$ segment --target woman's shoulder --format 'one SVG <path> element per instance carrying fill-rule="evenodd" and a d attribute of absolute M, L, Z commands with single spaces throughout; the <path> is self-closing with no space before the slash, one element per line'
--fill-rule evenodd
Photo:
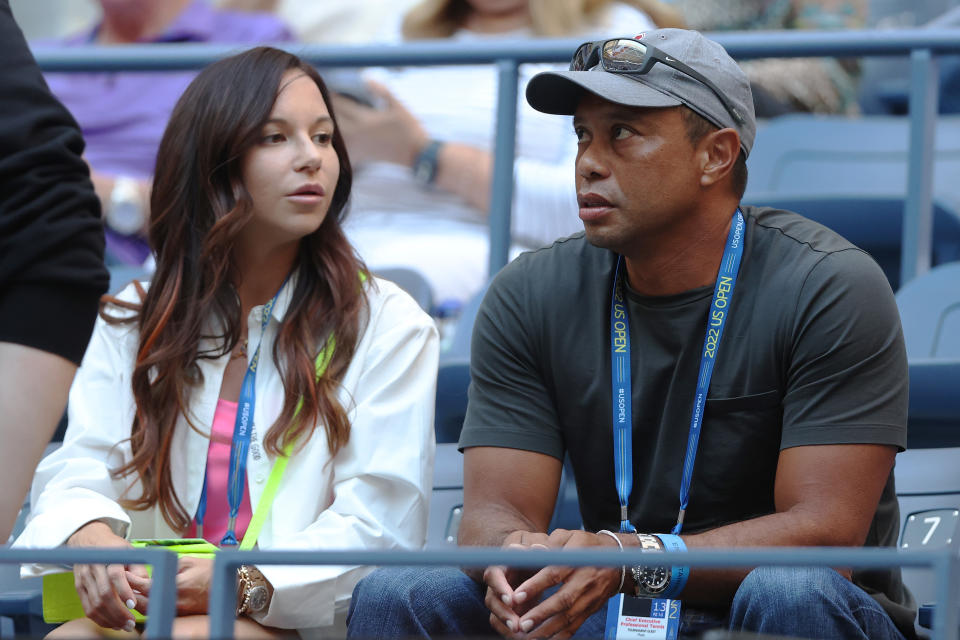
<path fill-rule="evenodd" d="M 367 280 L 365 288 L 370 318 L 374 320 L 384 316 L 395 322 L 422 325 L 434 325 L 433 320 L 420 306 L 411 295 L 394 282 L 377 276 L 373 276 Z"/>

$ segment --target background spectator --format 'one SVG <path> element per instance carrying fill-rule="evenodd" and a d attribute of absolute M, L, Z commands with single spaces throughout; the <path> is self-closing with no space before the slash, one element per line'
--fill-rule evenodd
<path fill-rule="evenodd" d="M 147 215 L 147 196 L 158 144 L 174 104 L 196 72 L 192 72 L 132 72 L 51 73 L 46 76 L 51 89 L 64 103 L 80 124 L 87 146 L 85 157 L 90 165 L 94 184 L 102 203 L 107 224 L 107 255 L 109 261 L 130 264 L 142 264 L 150 254 L 142 234 Z M 204 0 L 99 0 L 103 17 L 88 30 L 58 42 L 63 46 L 104 45 L 144 42 L 157 43 L 206 42 L 255 43 L 292 40 L 290 32 L 274 15 L 216 10 Z"/>
<path fill-rule="evenodd" d="M 746 61 L 742 65 L 752 83 L 757 117 L 771 117 L 794 111 L 837 113 L 857 113 L 856 65 L 848 61 L 826 58 L 779 58 Z M 688 27 L 701 31 L 809 29 L 861 29 L 865 24 L 868 0 L 667 0 L 681 11 Z"/>
<path fill-rule="evenodd" d="M 377 108 L 344 99 L 335 101 L 345 137 L 357 167 L 352 217 L 347 226 L 348 235 L 372 268 L 403 266 L 423 272 L 433 287 L 435 301 L 464 301 L 486 283 L 488 263 L 488 224 L 497 72 L 487 65 L 373 70 L 367 75 L 380 83 L 373 86 Z M 633 3 L 526 0 L 492 3 L 487 0 L 427 0 L 412 7 L 379 41 L 394 41 L 446 36 L 460 43 L 554 35 L 592 39 L 605 35 L 638 32 L 653 26 L 651 19 Z M 518 108 L 513 227 L 515 249 L 538 246 L 579 229 L 571 166 L 577 145 L 569 123 L 537 113 L 522 101 Z M 524 65 L 520 72 L 520 87 L 544 65 Z"/>

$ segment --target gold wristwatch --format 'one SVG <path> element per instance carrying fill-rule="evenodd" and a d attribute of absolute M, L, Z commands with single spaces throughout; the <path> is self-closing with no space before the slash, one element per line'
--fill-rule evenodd
<path fill-rule="evenodd" d="M 269 605 L 270 595 L 267 580 L 256 567 L 244 565 L 238 569 L 237 616 L 245 615 L 252 616 L 266 611 Z"/>

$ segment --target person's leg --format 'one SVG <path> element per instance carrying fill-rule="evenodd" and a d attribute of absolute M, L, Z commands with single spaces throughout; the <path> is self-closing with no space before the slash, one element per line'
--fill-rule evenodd
<path fill-rule="evenodd" d="M 790 568 L 762 567 L 750 572 L 744 580 L 734 598 L 730 616 L 730 629 L 806 638 L 835 638 L 873 640 L 903 640 L 903 636 L 877 602 L 834 570 L 823 568 Z"/>
<path fill-rule="evenodd" d="M 293 639 L 299 637 L 295 630 L 266 627 L 247 617 L 241 617 L 235 620 L 233 639 L 238 640 L 274 640 Z M 175 617 L 172 632 L 172 637 L 182 640 L 205 639 L 210 637 L 210 617 L 206 615 L 190 615 Z"/>
<path fill-rule="evenodd" d="M 360 581 L 354 590 L 347 620 L 349 638 L 390 638 L 494 635 L 489 623 L 489 612 L 484 603 L 484 590 L 458 569 L 402 567 L 378 569 Z"/>

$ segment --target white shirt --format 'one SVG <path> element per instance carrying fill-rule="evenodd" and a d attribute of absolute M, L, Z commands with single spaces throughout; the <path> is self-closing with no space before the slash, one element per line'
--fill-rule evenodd
<path fill-rule="evenodd" d="M 350 442 L 331 459 L 324 429 L 320 424 L 304 448 L 292 456 L 257 544 L 262 549 L 417 549 L 425 543 L 435 441 L 433 431 L 438 345 L 436 326 L 408 295 L 390 282 L 378 279 L 365 285 L 370 315 L 337 395 L 351 422 Z M 131 478 L 112 479 L 110 471 L 131 460 L 130 436 L 135 404 L 130 385 L 138 338 L 135 324 L 112 325 L 98 318 L 93 336 L 69 395 L 69 425 L 62 447 L 40 462 L 33 481 L 30 519 L 14 546 L 48 548 L 62 545 L 75 530 L 94 519 L 104 519 L 118 535 L 130 538 L 178 537 L 165 523 L 158 509 L 127 513 L 117 502 Z M 314 636 L 344 619 L 354 585 L 372 568 L 323 566 L 285 567 L 268 565 L 259 568 L 275 588 L 268 612 L 257 620 L 265 625 L 296 629 Z M 201 494 L 211 427 L 226 364 L 230 354 L 213 361 L 199 360 L 204 383 L 190 399 L 190 413 L 197 432 L 182 416 L 175 429 L 170 460 L 174 490 L 189 514 L 195 513 Z M 252 510 L 256 510 L 272 466 L 272 459 L 263 452 L 262 436 L 280 413 L 283 403 L 282 381 L 271 356 L 279 321 L 289 306 L 293 281 L 281 292 L 262 341 L 247 480 Z M 261 337 L 261 307 L 255 307 L 248 318 L 249 344 L 256 345 Z M 30 564 L 21 571 L 25 577 L 47 572 L 52 568 Z M 128 286 L 120 298 L 137 302 L 136 293 Z M 129 495 L 140 494 L 138 480 Z"/>

